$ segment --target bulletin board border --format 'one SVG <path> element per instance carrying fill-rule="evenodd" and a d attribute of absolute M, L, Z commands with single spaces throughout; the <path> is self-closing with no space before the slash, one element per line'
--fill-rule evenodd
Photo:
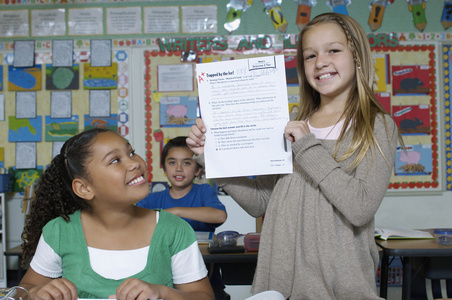
<path fill-rule="evenodd" d="M 446 190 L 452 190 L 452 154 L 451 127 L 452 123 L 451 118 L 451 78 L 452 66 L 451 61 L 452 49 L 452 45 L 443 45 L 443 60 L 444 92 L 444 106 L 445 128 L 445 148 L 445 165 L 446 169 L 445 171 Z"/>

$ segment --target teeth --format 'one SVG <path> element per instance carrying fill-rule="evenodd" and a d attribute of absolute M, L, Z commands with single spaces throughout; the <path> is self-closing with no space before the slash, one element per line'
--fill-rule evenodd
<path fill-rule="evenodd" d="M 136 184 L 143 181 L 144 180 L 143 176 L 139 176 L 141 177 L 138 177 L 127 184 L 127 185 L 131 185 Z"/>
<path fill-rule="evenodd" d="M 320 80 L 329 78 L 333 77 L 333 75 L 329 73 L 327 74 L 326 74 L 319 76 L 319 78 Z"/>

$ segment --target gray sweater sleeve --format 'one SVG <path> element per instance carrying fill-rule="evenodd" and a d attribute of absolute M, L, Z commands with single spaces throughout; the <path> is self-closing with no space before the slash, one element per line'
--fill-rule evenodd
<path fill-rule="evenodd" d="M 247 213 L 256 218 L 262 216 L 265 212 L 274 186 L 278 177 L 277 175 L 264 175 L 256 177 L 258 179 L 253 179 L 246 177 L 242 177 L 220 178 L 214 179 L 216 183 L 226 191 Z M 204 155 L 195 156 L 194 157 L 197 162 L 204 166 L 205 164 Z"/>
<path fill-rule="evenodd" d="M 358 167 L 353 172 L 346 172 L 345 167 L 336 162 L 312 133 L 293 143 L 293 151 L 295 155 L 295 160 L 314 182 L 319 186 L 320 190 L 331 203 L 337 209 L 355 226 L 360 226 L 366 224 L 372 220 L 387 190 L 394 164 L 397 146 L 398 133 L 396 125 L 390 117 L 386 116 L 387 130 L 381 115 L 375 118 L 374 133 L 375 137 L 381 149 L 382 153 L 376 148 L 370 149 Z"/>

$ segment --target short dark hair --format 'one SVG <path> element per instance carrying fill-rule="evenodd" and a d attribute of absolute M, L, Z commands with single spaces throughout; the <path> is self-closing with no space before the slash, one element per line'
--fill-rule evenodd
<path fill-rule="evenodd" d="M 170 150 L 174 148 L 186 148 L 190 150 L 191 151 L 186 142 L 187 136 L 178 136 L 168 141 L 163 148 L 162 153 L 161 151 L 160 163 L 164 170 L 165 170 L 165 161 L 167 157 Z M 197 163 L 197 171 L 202 166 Z"/>

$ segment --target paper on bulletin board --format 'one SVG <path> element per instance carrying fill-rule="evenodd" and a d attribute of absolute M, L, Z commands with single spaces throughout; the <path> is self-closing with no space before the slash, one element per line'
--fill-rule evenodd
<path fill-rule="evenodd" d="M 157 33 L 179 33 L 179 6 L 158 6 L 156 7 L 144 7 L 144 33 L 148 34 Z"/>
<path fill-rule="evenodd" d="M 73 8 L 68 10 L 68 31 L 69 35 L 103 35 L 103 13 L 102 8 Z"/>
<path fill-rule="evenodd" d="M 106 8 L 107 24 L 107 34 L 141 34 L 142 23 L 141 22 L 141 7 L 120 7 L 116 8 Z"/>
<path fill-rule="evenodd" d="M 217 33 L 217 5 L 201 5 L 199 6 L 182 6 L 182 29 L 183 33 Z"/>
<path fill-rule="evenodd" d="M 44 36 L 63 36 L 66 34 L 66 30 L 65 9 L 61 8 L 57 9 L 35 9 L 31 10 L 31 29 L 33 37 Z"/>
<path fill-rule="evenodd" d="M 0 37 L 29 37 L 29 16 L 28 9 L 24 10 L 0 10 Z"/>
<path fill-rule="evenodd" d="M 278 55 L 209 63 L 196 65 L 199 97 L 201 116 L 207 128 L 205 150 L 205 156 L 206 178 L 215 178 L 260 175 L 271 174 L 285 174 L 293 172 L 291 146 L 284 136 L 284 129 L 289 119 L 288 102 L 284 56 Z"/>
<path fill-rule="evenodd" d="M 158 89 L 159 92 L 171 92 L 190 91 L 194 91 L 193 70 L 193 64 L 179 64 L 177 65 L 158 65 L 157 68 L 158 75 L 157 79 Z"/>

